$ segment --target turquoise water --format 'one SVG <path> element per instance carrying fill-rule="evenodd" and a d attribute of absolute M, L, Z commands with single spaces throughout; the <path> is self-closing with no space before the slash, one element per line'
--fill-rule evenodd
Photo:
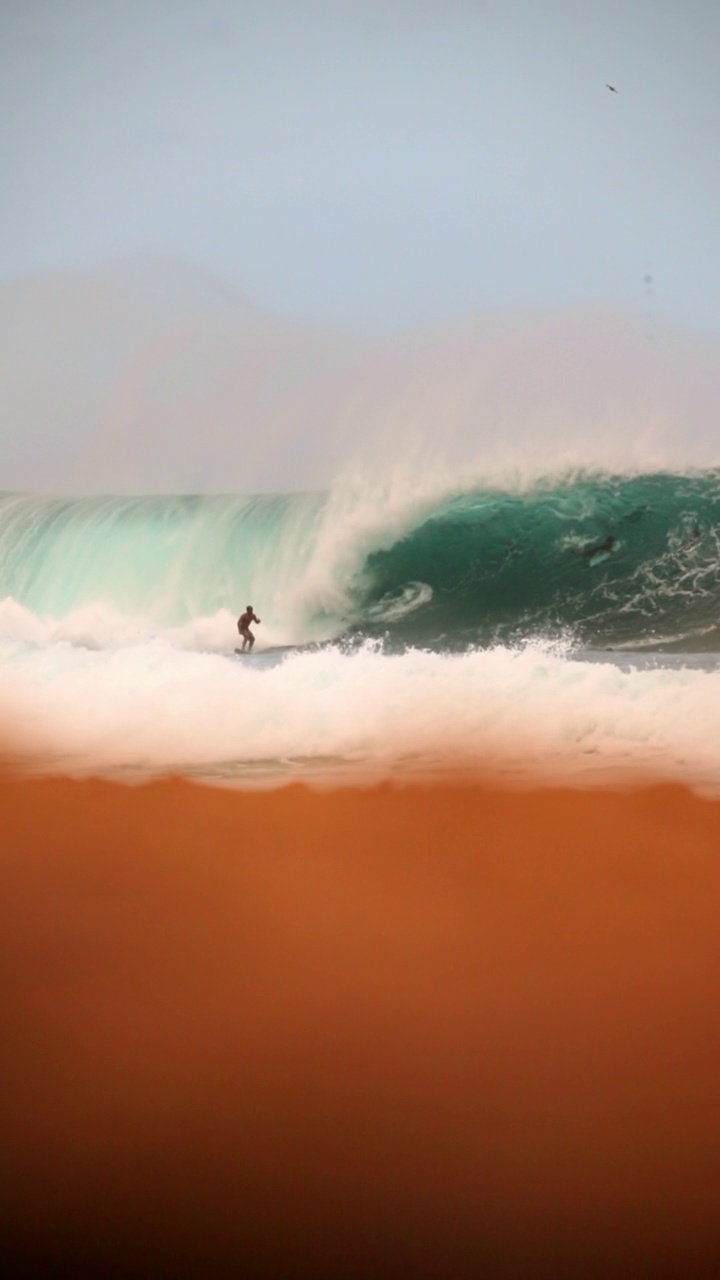
<path fill-rule="evenodd" d="M 301 643 L 307 640 L 381 638 L 393 651 L 417 644 L 438 652 L 538 638 L 569 637 L 582 646 L 673 647 L 714 651 L 720 647 L 720 474 L 709 472 L 691 475 L 594 476 L 559 482 L 542 481 L 518 494 L 481 488 L 385 508 L 371 496 L 343 505 L 335 495 L 57 499 L 7 494 L 0 496 L 0 594 L 38 616 L 59 620 L 92 606 L 166 630 L 254 603 L 276 643 Z"/>

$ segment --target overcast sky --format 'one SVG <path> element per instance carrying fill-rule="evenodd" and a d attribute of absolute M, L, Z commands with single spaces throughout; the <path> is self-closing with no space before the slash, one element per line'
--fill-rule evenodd
<path fill-rule="evenodd" d="M 633 302 L 700 327 L 720 330 L 720 4 L 716 0 L 243 0 L 0 0 L 0 275 L 40 266 L 83 267 L 129 252 L 161 252 L 203 265 L 276 311 L 371 331 L 437 321 L 487 307 L 568 303 L 604 297 Z"/>

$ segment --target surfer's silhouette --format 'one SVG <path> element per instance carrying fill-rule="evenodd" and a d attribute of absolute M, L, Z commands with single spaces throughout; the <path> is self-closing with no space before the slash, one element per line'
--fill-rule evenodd
<path fill-rule="evenodd" d="M 255 642 L 255 638 L 250 629 L 250 623 L 253 622 L 259 625 L 261 620 L 256 616 L 251 605 L 247 605 L 245 611 L 239 618 L 237 624 L 238 631 L 242 639 L 241 651 L 251 651 Z"/>

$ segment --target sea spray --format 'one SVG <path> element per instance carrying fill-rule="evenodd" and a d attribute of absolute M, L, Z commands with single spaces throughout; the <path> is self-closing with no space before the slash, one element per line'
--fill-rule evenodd
<path fill-rule="evenodd" d="M 255 655 L 250 659 L 180 650 L 163 639 L 113 650 L 88 650 L 64 643 L 41 648 L 8 641 L 0 643 L 0 722 L 22 729 L 29 764 L 66 773 L 170 771 L 239 782 L 280 781 L 289 777 L 355 778 L 492 767 L 514 778 L 579 779 L 583 784 L 606 783 L 614 776 L 676 777 L 717 790 L 720 786 L 717 743 L 720 738 L 720 663 L 698 667 L 620 665 L 616 660 L 581 661 L 556 646 L 530 644 L 518 649 L 499 647 L 453 655 L 411 650 L 393 656 L 371 641 L 348 653 L 337 644 L 290 656 Z"/>

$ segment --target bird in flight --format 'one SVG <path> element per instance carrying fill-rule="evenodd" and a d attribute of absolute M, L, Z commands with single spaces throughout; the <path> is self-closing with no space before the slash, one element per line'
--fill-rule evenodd
<path fill-rule="evenodd" d="M 617 94 L 618 92 L 617 88 L 616 88 L 608 83 L 606 86 L 610 91 Z"/>

